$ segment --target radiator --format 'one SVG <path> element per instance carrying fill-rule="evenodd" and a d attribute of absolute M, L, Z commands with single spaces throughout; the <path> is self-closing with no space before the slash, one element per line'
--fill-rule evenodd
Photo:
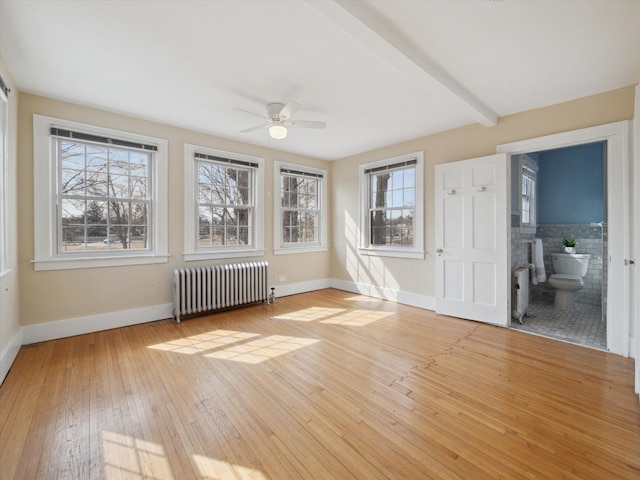
<path fill-rule="evenodd" d="M 268 290 L 268 261 L 208 266 L 174 270 L 173 282 L 174 296 L 174 314 L 176 322 L 180 322 L 181 316 L 193 314 L 262 301 L 269 301 Z"/>
<path fill-rule="evenodd" d="M 527 311 L 529 303 L 529 277 L 530 273 L 528 268 L 523 267 L 514 270 L 513 275 L 513 295 L 512 306 L 513 304 L 512 318 L 517 320 L 522 324 L 522 319 Z"/>

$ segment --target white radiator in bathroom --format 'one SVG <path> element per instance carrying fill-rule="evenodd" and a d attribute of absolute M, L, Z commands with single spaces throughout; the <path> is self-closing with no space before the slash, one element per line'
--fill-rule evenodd
<path fill-rule="evenodd" d="M 512 314 L 512 318 L 517 320 L 522 324 L 522 319 L 526 313 L 529 305 L 529 277 L 530 273 L 528 268 L 523 267 L 514 270 L 513 275 L 513 290 L 512 303 L 513 309 Z"/>

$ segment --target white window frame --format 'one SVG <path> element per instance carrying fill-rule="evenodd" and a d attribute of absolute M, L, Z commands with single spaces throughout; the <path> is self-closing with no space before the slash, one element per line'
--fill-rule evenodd
<path fill-rule="evenodd" d="M 34 115 L 33 121 L 34 137 L 34 214 L 35 252 L 34 267 L 36 271 L 164 263 L 168 262 L 168 226 L 167 222 L 168 170 L 167 158 L 168 142 L 164 139 L 104 128 L 41 115 Z M 97 252 L 59 253 L 58 244 L 58 233 L 57 190 L 58 184 L 54 145 L 49 129 L 54 126 L 78 132 L 139 143 L 152 144 L 158 146 L 151 162 L 150 182 L 152 209 L 149 217 L 150 239 L 151 250 L 139 251 L 135 250 L 114 253 L 113 251 Z"/>
<path fill-rule="evenodd" d="M 326 170 L 306 166 L 275 161 L 274 164 L 274 210 L 275 214 L 274 231 L 274 254 L 278 255 L 302 253 L 324 252 L 328 250 L 327 217 L 327 186 L 328 182 Z M 315 175 L 320 175 L 318 193 L 318 242 L 314 243 L 287 244 L 282 241 L 282 231 L 283 211 L 281 197 L 281 183 L 282 169 L 298 171 Z"/>
<path fill-rule="evenodd" d="M 185 144 L 184 155 L 184 246 L 183 257 L 185 261 L 195 261 L 234 258 L 256 257 L 264 255 L 264 162 L 262 158 L 189 144 Z M 195 153 L 259 164 L 254 170 L 252 190 L 254 209 L 253 213 L 252 244 L 245 246 L 226 246 L 198 248 L 198 207 L 197 174 Z"/>
<path fill-rule="evenodd" d="M 424 249 L 424 153 L 420 151 L 387 159 L 360 165 L 360 241 L 359 252 L 364 255 L 420 259 L 424 259 L 425 254 Z M 371 245 L 370 238 L 369 204 L 370 192 L 369 175 L 364 172 L 368 170 L 401 163 L 415 159 L 415 179 L 414 230 L 414 246 L 389 246 Z"/>
<path fill-rule="evenodd" d="M 7 218 L 8 190 L 7 186 L 8 160 L 8 147 L 7 143 L 8 135 L 8 97 L 3 88 L 0 88 L 0 277 L 2 277 L 10 272 L 7 262 L 7 250 L 8 246 L 7 227 Z M 4 82 L 0 81 L 3 86 Z"/>
<path fill-rule="evenodd" d="M 524 154 L 519 157 L 519 180 L 518 184 L 519 192 L 519 203 L 520 229 L 521 233 L 536 233 L 537 229 L 537 195 L 538 183 L 537 178 L 538 166 L 536 162 Z M 533 182 L 533 195 L 529 197 L 529 222 L 524 222 L 523 201 L 523 191 L 522 184 L 525 178 Z"/>

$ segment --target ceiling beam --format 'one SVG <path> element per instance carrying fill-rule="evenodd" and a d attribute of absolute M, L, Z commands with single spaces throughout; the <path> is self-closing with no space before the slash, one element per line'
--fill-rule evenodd
<path fill-rule="evenodd" d="M 497 114 L 465 88 L 462 84 L 431 59 L 402 32 L 366 3 L 361 1 L 336 0 L 332 2 L 320 1 L 308 3 L 312 5 L 344 30 L 386 61 L 407 74 L 412 76 L 421 75 L 426 75 L 442 86 L 459 106 L 461 110 L 465 112 L 475 121 L 485 126 L 493 126 L 497 124 Z"/>

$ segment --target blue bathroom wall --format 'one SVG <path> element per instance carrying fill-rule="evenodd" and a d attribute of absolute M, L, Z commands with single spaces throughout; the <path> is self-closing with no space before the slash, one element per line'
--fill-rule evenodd
<path fill-rule="evenodd" d="M 538 161 L 539 168 L 538 177 L 538 224 L 587 224 L 604 221 L 605 216 L 604 187 L 604 142 L 595 143 L 539 152 Z"/>

